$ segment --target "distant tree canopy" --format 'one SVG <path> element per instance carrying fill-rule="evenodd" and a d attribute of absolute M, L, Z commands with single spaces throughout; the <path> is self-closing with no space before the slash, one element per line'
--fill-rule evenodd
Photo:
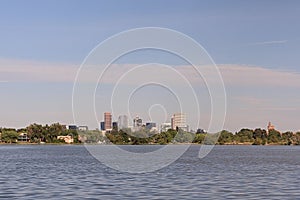
<path fill-rule="evenodd" d="M 18 130 L 9 128 L 0 128 L 1 138 L 1 142 L 9 143 L 13 143 L 17 142 L 20 133 L 27 133 L 30 142 L 37 143 L 41 142 L 52 143 L 64 143 L 64 140 L 58 140 L 57 136 L 67 136 L 69 135 L 73 137 L 75 143 L 83 142 L 88 143 L 103 143 L 124 144 L 158 144 L 181 143 L 213 144 L 218 144 L 222 145 L 227 144 L 243 144 L 264 145 L 269 144 L 292 145 L 300 145 L 300 132 L 294 133 L 290 131 L 282 133 L 275 130 L 270 130 L 268 133 L 266 130 L 258 128 L 254 130 L 244 128 L 234 134 L 231 132 L 224 130 L 218 133 L 214 134 L 205 133 L 204 131 L 199 131 L 195 133 L 186 132 L 181 130 L 178 131 L 170 129 L 167 131 L 159 133 L 144 129 L 138 131 L 132 132 L 131 129 L 118 130 L 114 129 L 110 132 L 106 133 L 106 137 L 98 130 L 81 131 L 79 130 L 68 130 L 62 125 L 56 123 L 49 125 L 42 125 L 34 123 L 25 128 L 19 129 Z"/>
<path fill-rule="evenodd" d="M 290 145 L 299 145 L 300 137 L 300 133 L 294 133 L 290 131 L 282 133 L 276 130 L 270 130 L 268 133 L 267 131 L 263 129 L 258 128 L 254 130 L 248 129 L 242 129 L 234 135 L 231 133 L 227 131 L 222 131 L 218 139 L 218 144 L 247 144 L 260 145 L 271 144 Z"/>
<path fill-rule="evenodd" d="M 210 134 L 201 132 L 196 134 L 187 132 L 180 131 L 170 130 L 152 135 L 148 137 L 139 137 L 141 133 L 131 133 L 131 131 L 113 131 L 105 136 L 114 144 L 157 144 L 180 143 L 186 143 L 209 144 L 245 144 L 262 145 L 269 144 L 292 145 L 300 145 L 300 132 L 295 134 L 291 132 L 287 132 L 280 134 L 280 132 L 273 130 L 268 133 L 265 129 L 257 129 L 253 130 L 249 129 L 241 129 L 238 133 L 234 134 L 228 131 L 224 130 L 219 133 L 215 134 Z"/>
<path fill-rule="evenodd" d="M 231 132 L 224 130 L 223 131 L 222 130 L 218 139 L 218 143 L 221 144 L 232 143 L 234 140 L 234 136 Z"/>
<path fill-rule="evenodd" d="M 19 133 L 18 133 L 14 130 L 2 130 L 1 135 L 1 141 L 7 143 L 16 143 L 19 135 Z"/>
<path fill-rule="evenodd" d="M 253 130 L 247 129 L 242 129 L 237 133 L 236 133 L 235 137 L 235 141 L 238 143 L 252 143 L 254 141 Z"/>
<path fill-rule="evenodd" d="M 76 130 L 68 130 L 62 125 L 58 123 L 56 123 L 49 125 L 47 124 L 43 126 L 44 125 L 36 124 L 35 123 L 30 125 L 26 128 L 26 130 L 27 134 L 31 142 L 35 142 L 36 143 L 41 142 L 54 143 L 58 143 L 65 142 L 62 140 L 58 140 L 57 137 L 60 136 L 65 136 L 70 135 L 74 138 L 74 142 L 78 142 L 78 134 Z"/>

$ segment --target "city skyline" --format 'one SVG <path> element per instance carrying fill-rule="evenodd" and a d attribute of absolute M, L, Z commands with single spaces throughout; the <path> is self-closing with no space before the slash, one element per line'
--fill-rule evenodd
<path fill-rule="evenodd" d="M 131 118 L 124 114 L 120 115 L 117 117 L 117 121 L 111 119 L 116 118 L 116 116 L 111 115 L 111 112 L 104 112 L 104 116 L 103 121 L 99 121 L 99 130 L 104 131 L 111 131 L 112 129 L 121 130 L 121 129 L 125 130 L 129 128 L 133 131 L 138 131 L 140 128 L 145 127 L 145 128 L 150 130 L 154 128 L 157 131 L 161 132 L 163 130 L 167 131 L 166 130 L 171 129 L 176 130 L 181 129 L 185 131 L 189 131 L 189 127 L 187 123 L 186 122 L 186 114 L 184 113 L 176 113 L 172 114 L 168 120 L 164 122 L 158 122 L 154 120 L 151 121 L 147 120 L 145 121 L 137 115 L 133 118 Z M 202 127 L 196 127 L 195 131 L 201 128 Z M 166 129 L 166 127 L 170 127 L 168 128 Z M 114 126 L 115 123 L 115 128 Z"/>

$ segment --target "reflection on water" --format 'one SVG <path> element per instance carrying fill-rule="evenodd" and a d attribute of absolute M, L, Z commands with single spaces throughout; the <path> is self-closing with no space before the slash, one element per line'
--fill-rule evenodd
<path fill-rule="evenodd" d="M 131 174 L 118 172 L 101 164 L 88 153 L 84 146 L 26 145 L 22 146 L 2 145 L 0 149 L 0 198 L 6 198 L 43 199 L 47 198 L 58 199 L 62 198 L 67 199 L 92 198 L 123 199 L 143 198 L 152 199 L 223 199 L 225 198 L 238 199 L 297 199 L 300 195 L 300 182 L 299 178 L 300 168 L 300 146 L 216 146 L 208 156 L 202 159 L 197 158 L 200 146 L 193 145 L 179 160 L 165 168 L 155 172 L 143 174 Z M 122 146 L 122 148 L 132 151 L 151 151 L 154 146 Z"/>

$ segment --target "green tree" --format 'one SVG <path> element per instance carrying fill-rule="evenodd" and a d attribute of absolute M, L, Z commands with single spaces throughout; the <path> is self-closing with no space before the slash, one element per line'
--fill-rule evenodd
<path fill-rule="evenodd" d="M 289 131 L 282 133 L 281 138 L 282 142 L 286 145 L 290 145 L 294 143 L 294 136 L 293 132 Z"/>
<path fill-rule="evenodd" d="M 279 131 L 275 130 L 270 130 L 268 134 L 267 141 L 268 139 L 268 143 L 271 143 L 276 144 L 281 143 L 281 135 Z"/>
<path fill-rule="evenodd" d="M 254 130 L 253 134 L 253 138 L 255 139 L 259 138 L 263 139 L 266 138 L 267 135 L 266 130 L 258 128 Z"/>
<path fill-rule="evenodd" d="M 234 139 L 233 140 L 234 136 L 231 132 L 224 130 L 223 131 L 222 130 L 218 139 L 218 143 L 221 144 L 232 143 Z"/>
<path fill-rule="evenodd" d="M 44 131 L 44 135 L 46 139 L 46 142 L 54 143 L 57 142 L 57 137 L 61 135 L 67 135 L 69 134 L 73 136 L 74 139 L 73 133 L 71 129 L 72 134 L 68 133 L 70 131 L 66 131 L 64 127 L 60 124 L 58 123 L 54 123 L 49 126 L 47 125 L 43 127 Z M 75 132 L 76 134 L 76 131 Z"/>
<path fill-rule="evenodd" d="M 1 141 L 7 143 L 13 143 L 17 142 L 17 141 L 19 134 L 20 133 L 18 133 L 14 130 L 3 130 L 1 134 Z"/>
<path fill-rule="evenodd" d="M 300 132 L 296 132 L 298 133 L 295 133 L 293 137 L 293 141 L 295 145 L 300 145 Z"/>
<path fill-rule="evenodd" d="M 174 139 L 174 142 L 183 143 L 189 143 L 193 142 L 195 134 L 183 131 L 179 129 L 179 130 Z"/>
<path fill-rule="evenodd" d="M 78 131 L 78 134 L 84 143 L 94 143 L 103 142 L 104 140 L 104 138 L 102 134 L 99 130 L 90 130 L 86 131 Z M 82 142 L 80 141 L 76 141 L 75 136 L 74 139 L 74 143 L 75 143 Z M 77 137 L 78 139 L 78 136 Z"/>
<path fill-rule="evenodd" d="M 248 142 L 249 143 L 253 143 L 254 141 L 253 134 L 253 130 L 247 129 L 241 129 L 237 134 L 236 132 L 235 139 L 236 141 L 240 143 L 244 143 Z"/>
<path fill-rule="evenodd" d="M 254 140 L 253 145 L 265 145 L 266 143 L 267 134 L 266 130 L 258 128 L 254 130 L 253 135 Z"/>
<path fill-rule="evenodd" d="M 219 133 L 207 133 L 204 139 L 203 144 L 208 145 L 215 145 L 218 141 L 218 137 L 219 137 L 221 132 L 217 132 Z"/>
<path fill-rule="evenodd" d="M 32 142 L 44 142 L 51 143 L 62 142 L 61 140 L 57 140 L 57 136 L 64 135 L 62 136 L 70 135 L 74 138 L 74 142 L 78 142 L 78 134 L 76 130 L 66 130 L 65 127 L 58 123 L 51 124 L 50 126 L 47 124 L 44 126 L 35 123 L 30 125 L 26 128 L 28 136 Z"/>
<path fill-rule="evenodd" d="M 206 135 L 208 134 L 196 134 L 194 139 L 193 142 L 194 143 L 198 143 L 199 144 L 203 143 L 204 140 Z"/>
<path fill-rule="evenodd" d="M 27 132 L 28 136 L 32 142 L 35 142 L 44 141 L 43 128 L 43 126 L 35 123 L 30 125 L 26 128 L 27 130 Z"/>

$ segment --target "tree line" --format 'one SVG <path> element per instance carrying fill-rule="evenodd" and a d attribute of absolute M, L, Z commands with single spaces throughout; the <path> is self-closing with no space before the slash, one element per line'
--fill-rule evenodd
<path fill-rule="evenodd" d="M 63 143 L 66 141 L 59 139 L 56 138 L 59 136 L 66 136 L 71 135 L 74 139 L 74 143 L 78 143 L 78 134 L 76 130 L 70 130 L 66 129 L 66 127 L 58 123 L 56 123 L 49 125 L 48 124 L 44 125 L 34 123 L 25 128 L 20 129 L 4 128 L 0 128 L 1 138 L 1 142 L 6 143 L 15 143 L 19 140 L 20 134 L 25 133 L 27 142 L 34 143 L 39 143 L 43 142 L 48 143 Z"/>
<path fill-rule="evenodd" d="M 158 144 L 181 143 L 212 144 L 226 145 L 227 144 L 240 144 L 263 145 L 273 144 L 280 145 L 300 145 L 300 132 L 294 133 L 290 131 L 282 133 L 276 130 L 267 131 L 259 128 L 253 130 L 251 129 L 242 129 L 235 133 L 224 130 L 215 134 L 185 132 L 181 130 L 176 131 L 171 129 L 165 132 L 158 133 L 145 129 L 134 132 L 129 129 L 118 130 L 114 129 L 110 132 L 106 133 L 106 137 L 98 130 L 90 130 L 86 131 L 74 130 L 69 130 L 64 126 L 58 123 L 56 123 L 49 125 L 42 125 L 34 123 L 25 128 L 20 129 L 0 128 L 0 132 L 1 136 L 0 139 L 2 143 L 16 143 L 21 133 L 26 133 L 29 143 L 39 143 L 43 142 L 48 143 L 64 143 L 65 141 L 61 139 L 58 139 L 58 136 L 72 136 L 74 143 L 102 143 L 125 144 L 130 144 L 134 145 L 143 144 Z"/>
<path fill-rule="evenodd" d="M 168 131 L 157 134 L 153 134 L 148 137 L 139 137 L 140 133 L 133 133 L 129 131 L 113 131 L 106 135 L 109 140 L 110 141 L 115 144 L 158 144 L 181 143 L 211 144 L 216 144 L 223 145 L 230 144 L 234 145 L 238 144 L 261 145 L 275 144 L 278 145 L 300 145 L 300 132 L 294 133 L 289 131 L 282 133 L 276 130 L 267 131 L 259 128 L 254 130 L 248 129 L 242 129 L 234 134 L 231 132 L 224 130 L 220 132 L 215 134 L 201 133 L 193 133 L 181 131 L 177 131 L 169 129 Z M 145 133 L 141 134 L 145 136 Z"/>

